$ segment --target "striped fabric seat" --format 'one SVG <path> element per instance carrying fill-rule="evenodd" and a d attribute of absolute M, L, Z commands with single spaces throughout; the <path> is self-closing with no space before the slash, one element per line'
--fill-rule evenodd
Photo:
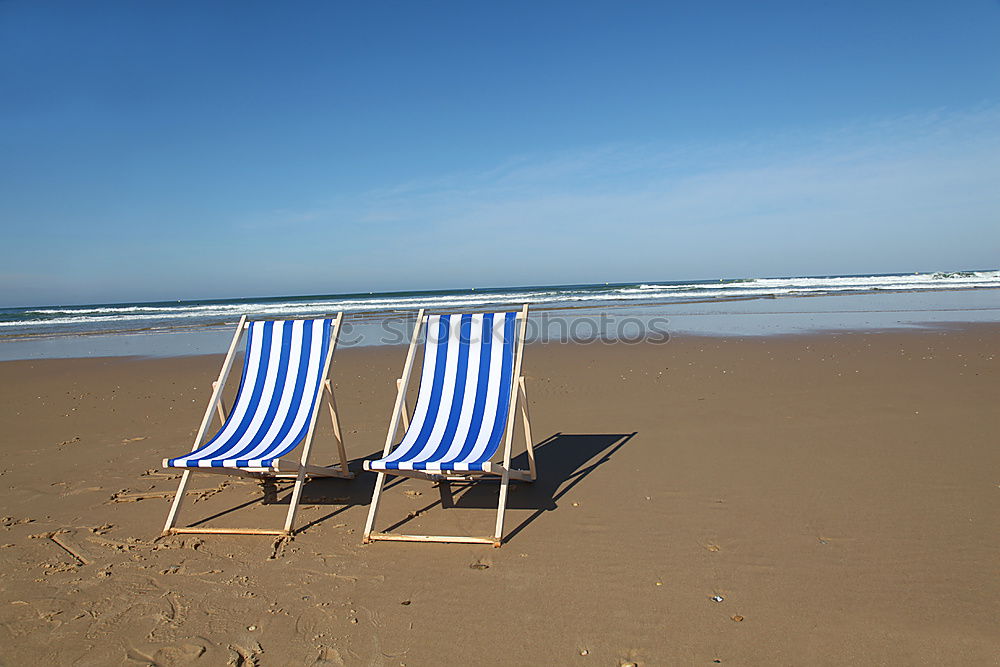
<path fill-rule="evenodd" d="M 417 402 L 410 425 L 398 446 L 385 458 L 366 463 L 366 469 L 380 471 L 404 470 L 431 471 L 487 471 L 504 433 L 513 383 L 517 312 L 428 316 L 427 336 Z"/>
<path fill-rule="evenodd" d="M 246 355 L 239 391 L 231 411 L 220 431 L 203 446 L 185 456 L 168 460 L 167 465 L 174 467 L 269 468 L 279 458 L 291 452 L 307 434 L 318 393 L 322 390 L 324 365 L 331 343 L 331 319 L 312 320 L 256 321 L 249 323 Z"/>

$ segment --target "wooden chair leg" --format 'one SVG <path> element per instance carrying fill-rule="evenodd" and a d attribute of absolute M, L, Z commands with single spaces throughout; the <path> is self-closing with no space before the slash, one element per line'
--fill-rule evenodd
<path fill-rule="evenodd" d="M 289 509 L 286 518 L 284 529 L 285 534 L 292 535 L 294 528 L 294 523 L 298 505 L 301 495 L 305 480 L 305 471 L 300 469 L 296 477 L 290 501 Z"/>
<path fill-rule="evenodd" d="M 247 320 L 247 315 L 242 315 L 239 320 L 222 367 L 217 380 L 212 383 L 213 392 L 192 447 L 191 452 L 196 451 L 200 445 L 212 419 L 213 406 L 217 407 L 224 423 L 225 410 L 222 406 L 222 390 L 229 375 L 237 346 L 243 335 Z M 190 476 L 190 470 L 185 470 L 182 475 L 176 495 L 165 523 L 163 534 L 167 534 L 174 528 Z"/>
<path fill-rule="evenodd" d="M 521 393 L 519 389 L 511 392 L 505 428 L 505 439 L 503 465 L 498 504 L 498 511 L 493 543 L 494 547 L 499 548 L 502 543 L 504 515 L 510 481 L 511 451 L 513 437 L 515 414 Z M 521 370 L 523 358 L 523 352 L 527 323 L 528 305 L 525 303 L 519 315 L 520 322 L 515 357 L 513 378 L 517 380 L 520 389 L 523 389 Z M 523 405 L 524 401 L 520 401 Z"/>
<path fill-rule="evenodd" d="M 493 542 L 493 546 L 497 548 L 501 547 L 502 543 L 504 517 L 510 479 L 509 474 L 506 469 L 501 478 L 498 503 L 498 512 Z"/>
<path fill-rule="evenodd" d="M 403 398 L 401 415 L 404 431 L 409 428 L 409 410 L 407 402 L 405 396 Z M 397 391 L 400 391 L 402 384 L 402 379 L 397 379 L 396 383 L 397 387 Z"/>
<path fill-rule="evenodd" d="M 377 476 L 369 511 L 364 530 L 363 541 L 365 543 L 371 542 L 370 536 L 373 530 L 375 520 L 377 512 L 378 506 L 386 475 L 384 472 L 379 472 Z"/>
<path fill-rule="evenodd" d="M 179 512 L 186 490 L 190 475 L 190 470 L 185 470 L 182 474 L 177 491 L 166 521 L 163 531 L 164 535 L 168 534 L 173 527 L 175 526 Z"/>
<path fill-rule="evenodd" d="M 306 437 L 302 445 L 302 454 L 299 467 L 296 476 L 284 529 L 286 535 L 293 534 L 295 516 L 306 477 L 306 470 L 310 465 L 310 455 L 318 414 L 323 397 L 323 386 L 327 389 L 332 397 L 332 384 L 328 376 L 344 312 L 340 312 L 334 322 L 331 337 L 331 344 L 327 352 L 320 377 L 325 378 L 324 383 L 319 389 L 314 401 Z"/>
<path fill-rule="evenodd" d="M 333 390 L 332 382 L 327 379 L 326 386 L 328 393 L 328 405 L 341 463 L 341 471 L 345 474 L 349 474 L 346 451 L 339 419 L 338 411 Z"/>
<path fill-rule="evenodd" d="M 454 498 L 451 485 L 448 480 L 443 479 L 437 482 L 442 509 L 454 508 Z"/>
<path fill-rule="evenodd" d="M 526 445 L 530 476 L 533 482 L 537 479 L 535 456 L 531 431 L 529 410 L 524 377 L 520 376 L 518 384 L 521 395 L 520 405 Z"/>
<path fill-rule="evenodd" d="M 227 416 L 227 412 L 224 400 L 220 394 L 217 404 L 217 413 L 220 420 L 220 424 L 225 424 Z M 212 383 L 213 391 L 218 385 L 218 381 L 213 381 Z"/>

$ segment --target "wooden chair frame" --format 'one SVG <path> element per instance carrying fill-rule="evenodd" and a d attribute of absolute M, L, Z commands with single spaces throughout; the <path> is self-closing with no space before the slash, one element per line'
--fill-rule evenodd
<path fill-rule="evenodd" d="M 163 530 L 162 534 L 226 534 L 287 536 L 293 534 L 296 514 L 305 480 L 309 478 L 321 477 L 354 478 L 354 473 L 350 472 L 332 384 L 328 376 L 343 316 L 341 311 L 333 322 L 330 346 L 323 364 L 322 387 L 317 393 L 307 433 L 302 445 L 302 454 L 299 461 L 278 459 L 269 467 L 227 468 L 223 467 L 185 468 Z M 280 530 L 259 529 L 176 527 L 176 523 L 192 472 L 223 474 L 256 479 L 295 479 L 284 527 Z M 215 414 L 225 424 L 226 410 L 221 396 L 231 370 L 239 343 L 249 326 L 248 318 L 244 314 L 239 322 L 217 381 L 213 382 L 213 391 L 191 451 L 198 450 Z M 339 468 L 311 465 L 309 461 L 320 405 L 325 400 L 328 406 L 340 460 Z M 168 468 L 167 459 L 163 460 L 163 467 Z"/>
<path fill-rule="evenodd" d="M 517 388 L 512 388 L 505 430 L 503 464 L 488 462 L 482 471 L 463 472 L 432 470 L 422 471 L 394 470 L 391 473 L 379 470 L 364 531 L 364 543 L 382 540 L 391 541 L 490 544 L 498 548 L 502 545 L 504 516 L 510 480 L 532 482 L 537 478 L 525 382 L 521 372 L 528 306 L 524 305 L 516 317 L 520 323 L 513 373 Z M 400 534 L 373 531 L 380 498 L 387 474 L 446 483 L 453 481 L 474 481 L 493 476 L 500 478 L 497 518 L 493 537 L 451 536 Z M 421 308 L 414 330 L 401 377 L 396 381 L 397 395 L 382 457 L 388 456 L 397 437 L 400 424 L 406 429 L 409 424 L 409 411 L 406 401 L 406 392 L 409 385 L 419 335 L 426 319 Z M 515 415 L 519 405 L 522 418 L 529 470 L 511 470 L 511 453 Z"/>

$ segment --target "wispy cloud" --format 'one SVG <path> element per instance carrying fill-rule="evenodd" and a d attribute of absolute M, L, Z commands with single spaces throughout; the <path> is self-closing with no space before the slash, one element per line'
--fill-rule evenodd
<path fill-rule="evenodd" d="M 513 156 L 489 169 L 437 174 L 355 194 L 345 193 L 303 212 L 280 212 L 257 224 L 303 226 L 312 230 L 335 230 L 342 240 L 363 254 L 377 247 L 387 253 L 410 251 L 423 259 L 447 263 L 450 258 L 479 253 L 484 273 L 503 273 L 501 257 L 513 254 L 563 270 L 579 261 L 580 271 L 567 279 L 601 279 L 587 272 L 597 266 L 616 277 L 716 274 L 773 271 L 806 272 L 810 263 L 817 270 L 889 270 L 918 263 L 961 261 L 963 246 L 969 262 L 976 262 L 988 246 L 1000 251 L 1000 106 L 961 112 L 942 110 L 809 131 L 804 130 L 748 137 L 740 141 L 681 145 L 606 145 L 561 153 Z M 546 268 L 526 268 L 525 280 L 548 280 Z"/>

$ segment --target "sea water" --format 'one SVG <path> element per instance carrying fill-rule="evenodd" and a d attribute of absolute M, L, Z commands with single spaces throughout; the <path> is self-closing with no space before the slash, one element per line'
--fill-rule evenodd
<path fill-rule="evenodd" d="M 288 318 L 328 316 L 343 311 L 347 325 L 341 335 L 340 345 L 405 344 L 408 328 L 418 308 L 438 312 L 505 310 L 528 304 L 533 314 L 529 340 L 667 340 L 670 335 L 764 335 L 836 329 L 865 330 L 971 322 L 1000 322 L 1000 270 L 937 273 L 825 276 L 496 288 L 252 298 L 61 306 L 38 306 L 0 309 L 0 359 L 121 355 L 168 355 L 224 352 L 233 324 L 244 314 L 256 318 Z"/>

